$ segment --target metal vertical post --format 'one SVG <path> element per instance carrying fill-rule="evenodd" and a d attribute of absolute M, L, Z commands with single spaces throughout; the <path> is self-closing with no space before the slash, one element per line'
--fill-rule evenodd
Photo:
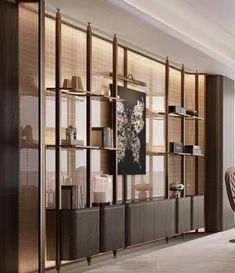
<path fill-rule="evenodd" d="M 185 74 L 184 65 L 182 65 L 181 74 L 181 107 L 185 107 Z M 181 140 L 184 148 L 185 144 L 185 119 L 186 118 L 182 117 L 181 122 Z M 185 187 L 185 156 L 183 155 L 181 159 L 181 171 L 182 183 Z M 184 187 L 183 195 L 185 198 L 185 194 L 186 190 Z"/>
<path fill-rule="evenodd" d="M 127 48 L 124 48 L 124 77 L 127 77 L 128 73 L 128 52 Z M 125 203 L 127 199 L 127 175 L 123 175 L 123 202 Z M 127 81 L 124 81 L 124 87 L 127 87 Z"/>
<path fill-rule="evenodd" d="M 61 95 L 60 87 L 61 81 L 61 15 L 59 10 L 58 9 L 56 16 L 56 68 L 55 66 L 56 72 L 56 103 L 55 107 L 56 111 L 55 119 L 56 131 L 56 140 L 55 144 L 56 144 L 55 154 L 56 160 L 56 268 L 57 272 L 59 272 L 61 267 L 61 242 L 60 238 L 61 233 L 60 222 L 61 194 L 60 175 L 60 121 L 61 117 L 60 113 L 61 111 L 60 107 Z"/>
<path fill-rule="evenodd" d="M 169 196 L 169 133 L 168 129 L 169 125 L 169 62 L 168 58 L 167 58 L 165 66 L 165 195 L 168 200 Z"/>
<path fill-rule="evenodd" d="M 86 85 L 87 91 L 92 91 L 92 80 L 91 76 L 92 72 L 92 32 L 91 25 L 89 22 L 87 27 L 86 46 Z M 86 190 L 87 202 L 87 207 L 91 206 L 90 194 L 91 188 L 91 150 L 87 148 L 86 159 L 86 164 L 87 164 L 86 168 L 87 172 L 86 171 L 87 179 L 87 186 Z M 86 98 L 86 110 L 87 126 L 86 130 L 87 138 L 87 146 L 91 146 L 91 97 L 88 95 Z"/>
<path fill-rule="evenodd" d="M 197 115 L 199 115 L 199 89 L 198 80 L 199 80 L 198 76 L 198 72 L 196 70 L 195 79 L 195 110 L 197 111 Z M 198 181 L 199 177 L 198 171 L 199 169 L 198 165 L 199 165 L 198 159 L 199 160 L 197 156 L 195 159 L 195 195 L 198 195 L 199 191 L 199 185 Z M 199 143 L 199 120 L 195 120 L 195 145 L 198 145 Z"/>
<path fill-rule="evenodd" d="M 44 81 L 45 77 L 44 72 L 44 60 L 45 38 L 45 4 L 43 0 L 39 0 L 38 9 L 39 9 L 38 24 L 39 25 L 38 32 L 38 58 L 39 80 L 39 103 L 38 101 L 39 107 L 38 115 L 39 137 L 39 229 L 40 227 L 39 234 L 39 262 L 38 267 L 39 273 L 45 272 L 45 140 L 44 142 L 45 137 L 44 132 L 45 134 L 45 94 L 44 89 L 45 91 Z"/>
<path fill-rule="evenodd" d="M 112 75 L 113 75 L 112 95 L 113 97 L 117 97 L 117 80 L 118 60 L 118 48 L 117 37 L 115 33 L 113 40 L 113 71 Z M 112 162 L 113 166 L 113 204 L 116 204 L 117 202 L 117 151 L 114 151 L 113 154 L 113 158 Z M 117 122 L 116 118 L 117 114 L 117 103 L 115 100 L 113 103 L 112 123 L 113 127 L 113 134 L 114 146 L 116 149 L 117 145 Z"/>

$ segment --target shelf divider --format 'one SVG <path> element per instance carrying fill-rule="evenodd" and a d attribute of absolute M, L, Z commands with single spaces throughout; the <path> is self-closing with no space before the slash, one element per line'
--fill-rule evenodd
<path fill-rule="evenodd" d="M 113 38 L 113 72 L 112 96 L 116 98 L 117 98 L 117 85 L 118 77 L 117 79 L 118 63 L 118 46 L 116 33 Z M 118 173 L 117 166 L 117 152 L 115 151 L 112 156 L 112 162 L 113 182 L 113 204 L 117 204 L 117 171 Z M 118 147 L 117 146 L 117 122 L 116 118 L 117 114 L 117 107 L 116 102 L 112 102 L 112 122 L 113 136 L 114 148 Z"/>
<path fill-rule="evenodd" d="M 60 217 L 61 201 L 60 170 L 60 143 L 61 133 L 60 129 L 61 109 L 60 104 L 61 94 L 60 90 L 61 80 L 61 15 L 58 9 L 56 16 L 56 54 L 55 58 L 56 68 L 55 82 L 56 90 L 56 103 L 55 108 L 56 112 L 55 117 L 56 133 L 55 131 L 56 136 L 56 140 L 55 144 L 56 148 L 55 153 L 56 163 L 55 161 L 56 172 L 55 176 L 56 190 L 56 269 L 59 273 L 61 266 L 61 232 Z"/>
<path fill-rule="evenodd" d="M 185 107 L 185 74 L 184 65 L 182 65 L 181 72 L 181 106 L 184 107 Z M 182 156 L 181 161 L 181 172 L 182 184 L 184 185 L 183 196 L 184 198 L 185 196 L 186 187 L 185 184 L 185 156 Z M 181 121 L 181 141 L 183 145 L 184 148 L 185 146 L 185 118 L 182 118 Z"/>
<path fill-rule="evenodd" d="M 91 79 L 92 71 L 92 32 L 91 25 L 92 24 L 88 23 L 86 37 L 86 88 L 89 92 L 92 88 L 92 77 Z M 86 179 L 87 181 L 86 185 L 86 189 L 87 207 L 90 207 L 91 203 L 90 197 L 91 193 L 90 194 L 91 186 L 91 150 L 87 148 L 86 159 Z M 92 112 L 91 105 L 91 100 L 90 96 L 87 96 L 86 101 L 86 111 L 87 125 L 86 129 L 87 141 L 87 146 L 91 146 L 91 110 Z"/>
<path fill-rule="evenodd" d="M 169 187 L 169 168 L 168 170 L 169 164 L 169 155 L 168 157 L 169 149 L 169 61 L 167 57 L 165 67 L 165 150 L 166 154 L 165 159 L 165 195 L 168 200 L 170 198 Z"/>
<path fill-rule="evenodd" d="M 196 70 L 195 79 L 195 107 L 197 111 L 198 114 L 199 112 L 199 87 L 198 82 L 199 80 L 198 73 Z M 198 195 L 199 193 L 199 180 L 198 182 L 199 176 L 198 172 L 199 170 L 199 159 L 197 156 L 195 159 L 195 195 Z M 195 127 L 195 145 L 199 145 L 199 124 L 198 120 L 196 120 Z"/>
<path fill-rule="evenodd" d="M 123 203 L 125 203 L 128 197 L 127 188 L 127 175 L 123 175 Z M 125 47 L 124 49 L 124 77 L 127 77 L 128 73 L 128 51 Z M 124 87 L 127 87 L 128 86 L 128 82 L 126 81 L 124 81 Z M 127 241 L 126 239 L 125 241 Z"/>

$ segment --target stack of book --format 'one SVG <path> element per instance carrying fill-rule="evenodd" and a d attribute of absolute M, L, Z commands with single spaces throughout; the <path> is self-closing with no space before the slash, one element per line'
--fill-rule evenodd
<path fill-rule="evenodd" d="M 62 185 L 62 190 L 61 199 L 62 209 L 74 209 L 83 208 L 85 207 L 85 203 L 84 196 L 83 187 L 79 185 Z"/>

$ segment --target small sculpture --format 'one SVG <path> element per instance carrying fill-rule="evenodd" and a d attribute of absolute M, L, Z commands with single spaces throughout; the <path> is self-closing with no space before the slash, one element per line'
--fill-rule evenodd
<path fill-rule="evenodd" d="M 173 197 L 177 199 L 179 199 L 181 197 L 181 193 L 184 188 L 184 185 L 179 183 L 171 183 L 170 185 L 170 189 L 173 193 Z"/>
<path fill-rule="evenodd" d="M 65 132 L 66 136 L 66 140 L 72 141 L 70 140 L 76 140 L 77 138 L 77 129 L 71 125 L 70 125 L 66 128 Z"/>
<path fill-rule="evenodd" d="M 33 130 L 31 126 L 30 125 L 26 125 L 23 129 L 22 127 L 22 139 L 29 141 L 33 141 Z"/>
<path fill-rule="evenodd" d="M 147 198 L 147 190 L 148 192 L 151 188 L 150 184 L 148 184 L 142 180 L 141 183 L 135 185 L 135 188 L 138 192 L 139 190 L 139 200 L 146 200 Z"/>

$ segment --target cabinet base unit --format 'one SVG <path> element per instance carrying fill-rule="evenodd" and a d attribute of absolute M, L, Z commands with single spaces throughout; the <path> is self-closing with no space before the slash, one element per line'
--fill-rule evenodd
<path fill-rule="evenodd" d="M 174 199 L 168 199 L 170 200 L 165 200 L 157 201 L 155 205 L 155 239 L 158 239 L 172 236 L 176 234 L 176 200 Z"/>
<path fill-rule="evenodd" d="M 85 208 L 87 209 L 71 210 L 61 210 L 61 260 L 74 260 L 79 259 L 85 257 L 89 257 L 99 253 L 99 212 L 99 208 Z M 55 260 L 55 210 L 47 210 L 47 260 Z"/>
<path fill-rule="evenodd" d="M 199 229 L 204 227 L 204 195 L 200 196 L 193 196 L 192 199 L 192 228 L 190 229 L 194 230 Z"/>
<path fill-rule="evenodd" d="M 184 198 L 176 199 L 177 217 L 176 218 L 176 231 L 178 234 L 181 233 L 187 232 L 191 230 L 191 197 L 186 197 Z"/>
<path fill-rule="evenodd" d="M 106 206 L 101 208 L 100 217 L 100 252 L 105 252 L 120 249 L 125 247 L 125 205 L 114 205 L 112 206 Z"/>
<path fill-rule="evenodd" d="M 126 244 L 129 246 L 138 244 L 153 240 L 154 240 L 154 225 L 155 219 L 154 221 L 155 207 L 155 202 L 145 202 L 147 203 L 142 202 L 144 203 L 128 204 L 126 206 L 126 214 L 127 218 L 126 227 Z"/>

